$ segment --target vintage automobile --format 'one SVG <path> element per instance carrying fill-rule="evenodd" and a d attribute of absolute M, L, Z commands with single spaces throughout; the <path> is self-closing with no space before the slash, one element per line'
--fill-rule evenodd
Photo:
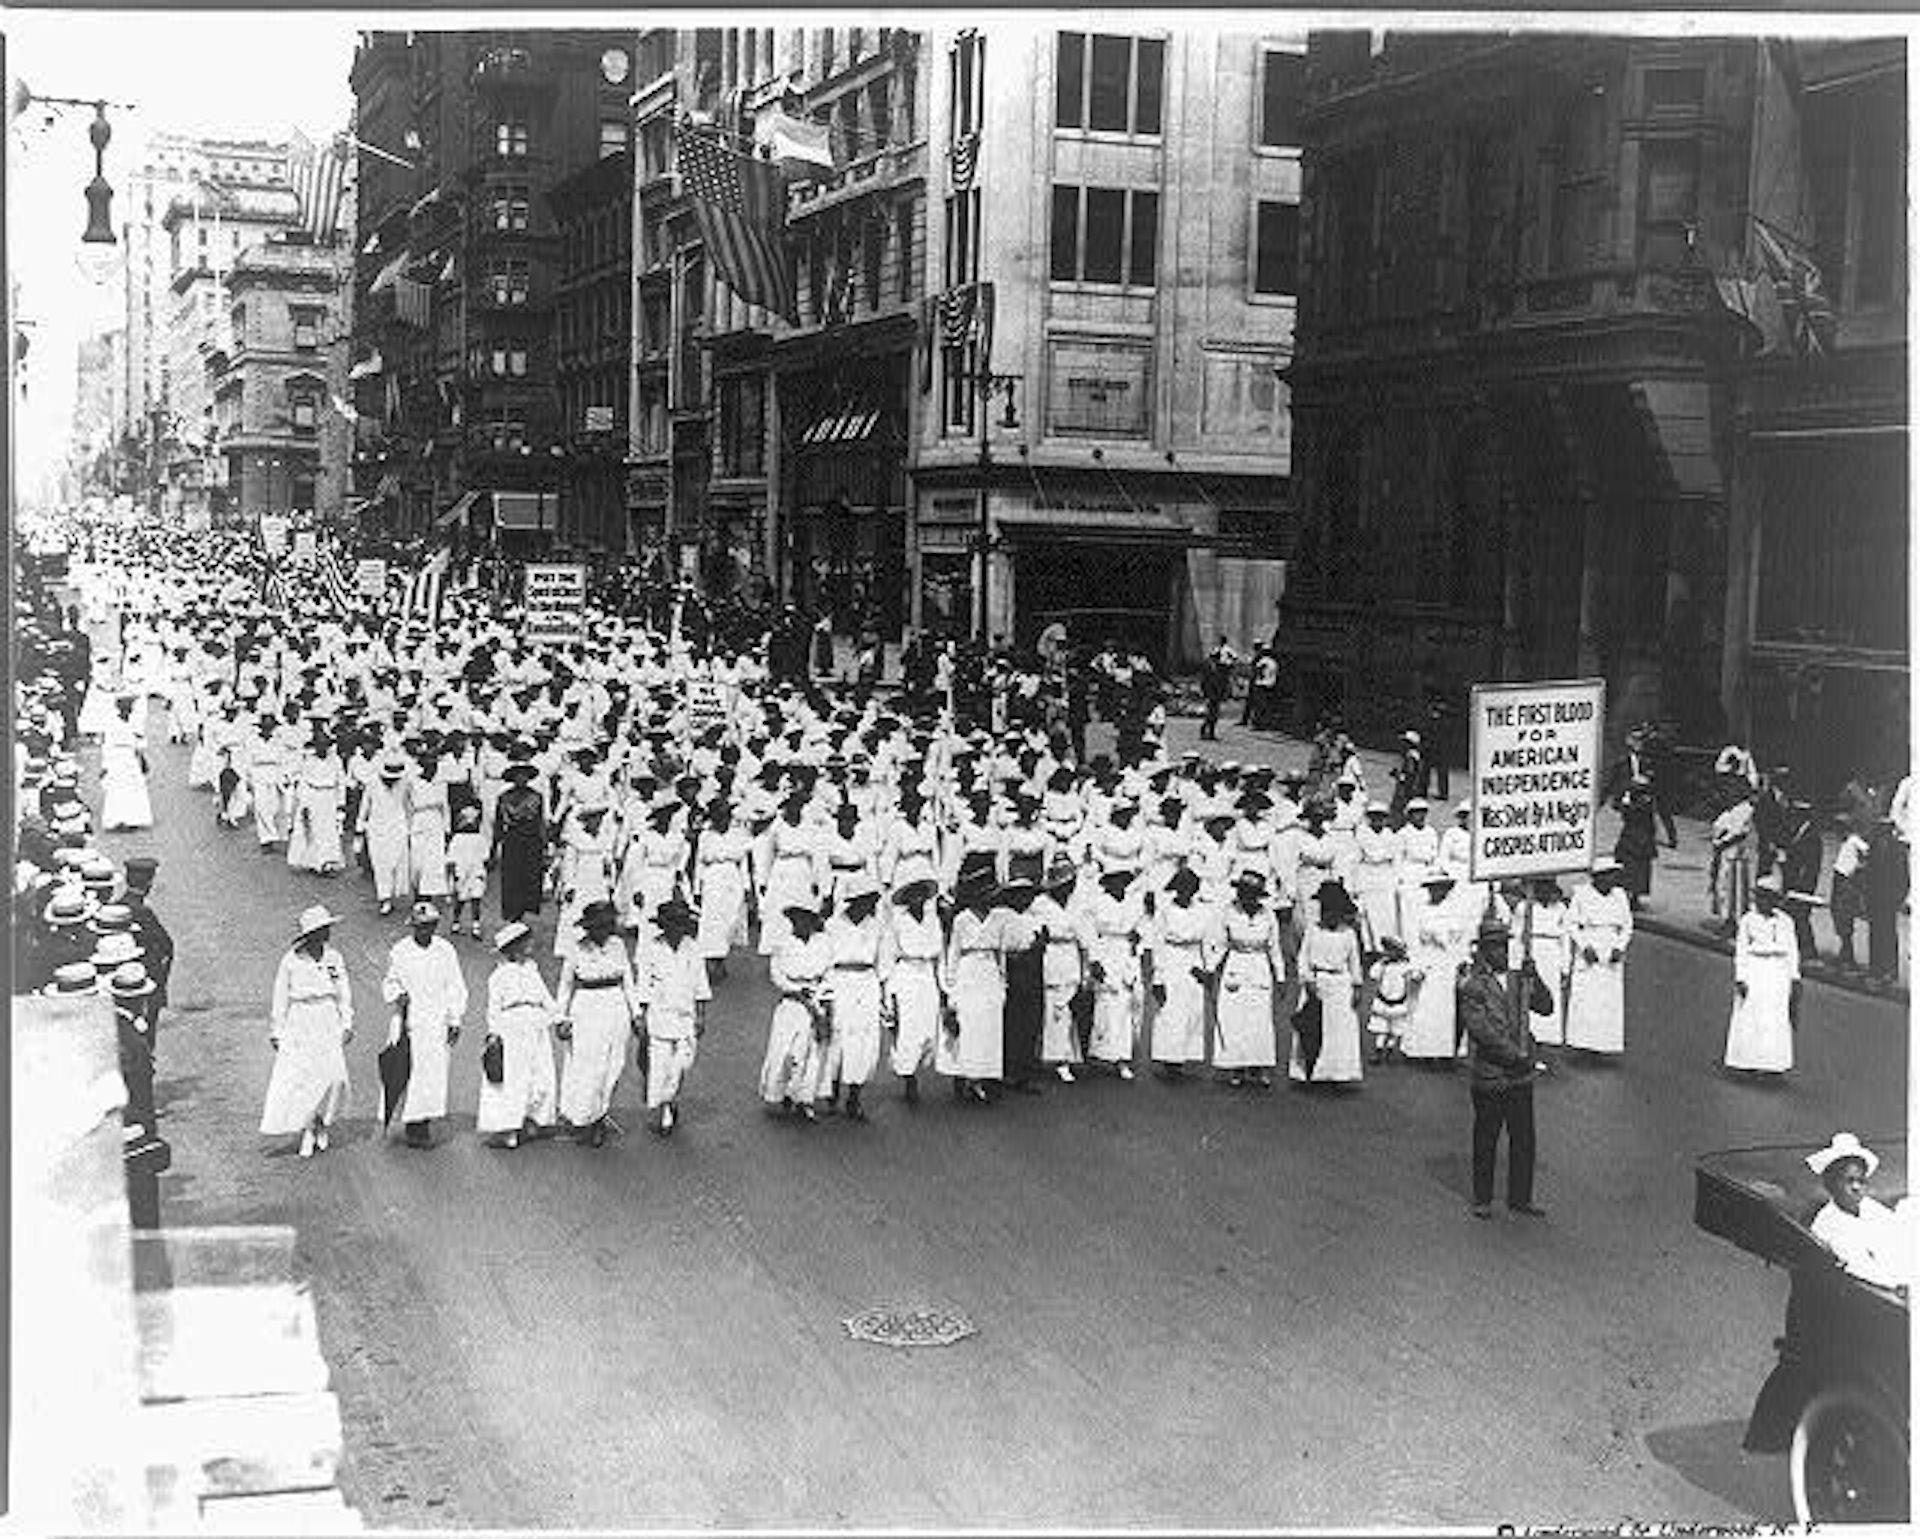
<path fill-rule="evenodd" d="M 1799 1522 L 1906 1522 L 1909 1515 L 1909 1354 L 1907 1289 L 1882 1287 L 1846 1272 L 1808 1226 L 1828 1198 L 1804 1160 L 1819 1141 L 1708 1154 L 1696 1164 L 1695 1225 L 1792 1274 L 1784 1334 L 1774 1341 L 1780 1358 L 1758 1394 L 1743 1444 L 1749 1453 L 1790 1453 L 1793 1497 Z M 1864 1140 L 1882 1158 L 1869 1192 L 1890 1206 L 1906 1195 L 1905 1140 L 1901 1137 Z"/>

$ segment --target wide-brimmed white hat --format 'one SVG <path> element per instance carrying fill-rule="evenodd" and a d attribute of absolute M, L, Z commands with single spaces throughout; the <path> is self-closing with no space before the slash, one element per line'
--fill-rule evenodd
<path fill-rule="evenodd" d="M 1879 1164 L 1879 1157 L 1863 1145 L 1851 1132 L 1839 1132 L 1834 1135 L 1827 1146 L 1806 1157 L 1806 1164 L 1816 1175 L 1824 1176 L 1829 1167 L 1841 1160 L 1851 1158 L 1863 1161 L 1867 1176 L 1872 1177 Z"/>
<path fill-rule="evenodd" d="M 1594 861 L 1589 874 L 1595 876 L 1606 874 L 1618 874 L 1622 869 L 1621 863 L 1616 859 L 1610 856 L 1601 856 Z"/>
<path fill-rule="evenodd" d="M 329 928 L 339 922 L 339 918 L 323 905 L 316 904 L 308 907 L 300 915 L 297 926 L 295 940 L 303 939 L 319 930 Z"/>
<path fill-rule="evenodd" d="M 523 921 L 516 920 L 505 925 L 495 933 L 493 944 L 496 950 L 503 952 L 516 942 L 532 933 L 531 927 Z"/>

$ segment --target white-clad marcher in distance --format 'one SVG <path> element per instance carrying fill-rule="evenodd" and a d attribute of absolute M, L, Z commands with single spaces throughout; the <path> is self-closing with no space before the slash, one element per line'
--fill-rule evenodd
<path fill-rule="evenodd" d="M 553 1133 L 557 1106 L 557 1080 L 552 1029 L 558 1018 L 558 1006 L 531 956 L 531 928 L 517 919 L 497 932 L 494 944 L 502 959 L 489 977 L 486 1013 L 487 1033 L 500 1041 L 501 1076 L 497 1083 L 482 1072 L 475 1131 L 501 1146 L 515 1149 L 523 1137 L 543 1137 Z"/>
<path fill-rule="evenodd" d="M 411 909 L 411 933 L 393 945 L 383 985 L 383 997 L 396 1008 L 388 1036 L 389 1045 L 404 1031 L 410 1039 L 411 1069 L 400 1116 L 409 1146 L 430 1147 L 432 1119 L 446 1116 L 451 1044 L 458 1039 L 469 996 L 456 951 L 445 938 L 435 934 L 441 915 L 432 901 L 420 900 Z"/>
<path fill-rule="evenodd" d="M 1206 1061 L 1209 984 L 1226 951 L 1226 935 L 1219 903 L 1194 901 L 1202 880 L 1190 867 L 1178 866 L 1169 875 L 1166 891 L 1156 898 L 1156 910 L 1144 927 L 1143 948 L 1152 961 L 1152 996 L 1155 1004 L 1149 1055 L 1165 1074 L 1176 1077 Z"/>
<path fill-rule="evenodd" d="M 1624 1050 L 1624 958 L 1634 930 L 1629 896 L 1618 885 L 1620 862 L 1604 856 L 1593 864 L 1590 884 L 1575 891 L 1569 903 L 1572 970 L 1566 1018 L 1566 1045 L 1574 1050 L 1617 1055 Z"/>
<path fill-rule="evenodd" d="M 650 925 L 644 927 L 635 954 L 636 989 L 642 1005 L 647 1046 L 647 1105 L 657 1116 L 655 1131 L 665 1137 L 673 1132 L 679 1116 L 679 1098 L 705 1028 L 706 1007 L 712 996 L 705 958 L 697 938 L 701 918 L 675 893 L 652 909 Z"/>
<path fill-rule="evenodd" d="M 846 1116 L 858 1122 L 866 1119 L 860 1094 L 878 1066 L 882 1035 L 882 972 L 890 939 L 887 928 L 878 917 L 879 888 L 869 871 L 862 869 L 839 874 L 835 914 L 829 919 L 825 932 L 833 963 L 826 979 L 835 1037 L 839 1051 L 839 1078 L 846 1091 Z"/>
<path fill-rule="evenodd" d="M 1811 1233 L 1832 1251 L 1845 1271 L 1881 1287 L 1900 1288 L 1911 1284 L 1915 1268 L 1914 1238 L 1904 1199 L 1892 1208 L 1869 1196 L 1867 1186 L 1879 1164 L 1879 1157 L 1849 1132 L 1835 1133 L 1827 1146 L 1806 1157 L 1807 1165 L 1821 1180 L 1829 1199 L 1811 1221 Z"/>
<path fill-rule="evenodd" d="M 1215 1069 L 1228 1072 L 1230 1084 L 1269 1088 L 1276 1063 L 1275 1000 L 1285 983 L 1287 970 L 1280 922 L 1267 901 L 1268 889 L 1265 874 L 1256 869 L 1241 871 L 1233 880 L 1234 899 L 1223 918 L 1225 957 L 1220 969 L 1217 1003 L 1217 1033 L 1213 1061 Z"/>
<path fill-rule="evenodd" d="M 1073 1014 L 1073 1000 L 1086 981 L 1084 950 L 1086 905 L 1075 897 L 1079 869 L 1063 843 L 1052 856 L 1043 889 L 1028 912 L 1046 939 L 1042 965 L 1044 1000 L 1039 1060 L 1052 1067 L 1061 1082 L 1073 1082 L 1072 1066 L 1084 1061 Z"/>
<path fill-rule="evenodd" d="M 560 1114 L 576 1134 L 596 1147 L 604 1144 L 608 1130 L 608 1114 L 623 1070 L 627 1041 L 639 1033 L 642 1004 L 625 941 L 617 932 L 618 912 L 610 897 L 589 902 L 577 919 L 580 934 L 563 961 L 557 999 L 563 1020 L 557 1031 L 565 1043 L 560 1076 Z"/>
<path fill-rule="evenodd" d="M 327 1147 L 330 1126 L 344 1108 L 349 1086 L 344 1047 L 354 1031 L 351 986 L 343 958 L 329 942 L 336 917 L 317 904 L 301 914 L 294 944 L 278 965 L 273 988 L 270 1036 L 275 1055 L 259 1130 L 265 1136 L 301 1135 L 300 1153 L 304 1159 Z"/>
<path fill-rule="evenodd" d="M 944 945 L 941 923 L 931 904 L 937 890 L 933 876 L 912 876 L 893 893 L 889 943 L 884 953 L 882 978 L 892 1030 L 891 1068 L 902 1080 L 906 1100 L 918 1101 L 918 1073 L 932 1063 L 936 1039 L 941 1029 L 943 998 L 939 977 Z"/>
<path fill-rule="evenodd" d="M 1358 1083 L 1363 1076 L 1358 1004 L 1365 981 L 1359 941 L 1352 926 L 1358 910 L 1339 884 L 1325 883 L 1318 895 L 1319 922 L 1303 939 L 1297 961 L 1305 996 L 1318 1001 L 1320 1018 L 1317 1049 L 1296 1030 L 1289 1065 L 1289 1079 L 1297 1083 Z"/>
<path fill-rule="evenodd" d="M 1778 876 L 1770 873 L 1754 883 L 1753 908 L 1743 915 L 1735 932 L 1734 993 L 1723 1060 L 1727 1068 L 1744 1072 L 1785 1073 L 1793 1068 L 1793 1040 L 1797 1021 L 1800 984 L 1800 951 L 1790 918 L 1780 907 L 1783 884 Z"/>
<path fill-rule="evenodd" d="M 1410 915 L 1409 961 L 1415 990 L 1410 1020 L 1401 1039 L 1401 1054 L 1404 1059 L 1432 1063 L 1453 1061 L 1458 1050 L 1454 996 L 1462 948 L 1475 920 L 1454 897 L 1454 873 L 1438 865 L 1428 872 L 1422 885 L 1426 901 Z"/>
<path fill-rule="evenodd" d="M 410 896 L 410 862 L 408 836 L 407 765 L 396 752 L 382 758 L 377 775 L 367 783 L 357 814 L 357 832 L 364 842 L 382 917 L 391 913 L 395 900 Z"/>
<path fill-rule="evenodd" d="M 103 831 L 152 828 L 153 816 L 146 778 L 145 735 L 141 720 L 135 719 L 136 699 L 125 694 L 117 700 L 115 717 L 105 726 L 101 755 L 102 804 L 100 826 Z"/>
<path fill-rule="evenodd" d="M 768 1044 L 760 1075 L 760 1093 L 766 1105 L 816 1121 L 815 1101 L 819 1094 L 829 1007 L 825 982 L 833 960 L 818 900 L 804 897 L 786 905 L 779 913 L 782 941 L 770 960 L 769 977 L 778 997 L 770 1019 Z"/>

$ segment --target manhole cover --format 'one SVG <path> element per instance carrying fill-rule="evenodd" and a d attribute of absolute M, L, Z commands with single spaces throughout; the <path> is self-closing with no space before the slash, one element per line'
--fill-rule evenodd
<path fill-rule="evenodd" d="M 865 1311 L 842 1322 L 851 1339 L 904 1348 L 949 1346 L 975 1334 L 978 1329 L 969 1318 L 958 1311 L 942 1309 L 907 1309 L 880 1307 Z"/>

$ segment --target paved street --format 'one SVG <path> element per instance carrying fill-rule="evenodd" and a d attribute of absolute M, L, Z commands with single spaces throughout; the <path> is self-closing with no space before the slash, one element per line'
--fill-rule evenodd
<path fill-rule="evenodd" d="M 1648 936 L 1636 943 L 1629 975 L 1629 1057 L 1619 1066 L 1566 1066 L 1539 1091 L 1545 1223 L 1467 1216 L 1467 1093 L 1455 1077 L 1397 1067 L 1347 1097 L 1254 1096 L 1200 1084 L 1091 1082 L 985 1110 L 878 1095 L 872 1124 L 795 1127 L 763 1116 L 754 1091 L 770 999 L 757 959 L 723 984 L 674 1140 L 647 1135 L 630 1073 L 615 1109 L 628 1131 L 599 1153 L 555 1143 L 510 1154 L 481 1148 L 472 1133 L 488 949 L 459 940 L 477 1003 L 456 1054 L 452 1129 L 429 1154 L 381 1142 L 376 1121 L 380 959 L 401 928 L 378 918 L 363 882 L 299 875 L 213 822 L 211 798 L 184 790 L 184 749 L 154 751 L 156 831 L 104 840 L 115 859 L 148 849 L 163 861 L 154 903 L 180 942 L 173 1003 L 159 1047 L 163 1130 L 176 1151 L 163 1196 L 169 1223 L 285 1222 L 297 1226 L 347 1423 L 346 1496 L 376 1526 L 1311 1524 L 1790 1519 L 1785 1461 L 1743 1456 L 1738 1439 L 1781 1321 L 1786 1278 L 1691 1227 L 1691 1160 L 1712 1147 L 1901 1128 L 1908 1068 L 1903 1013 L 1893 1004 L 1812 986 L 1805 1005 L 1801 1071 L 1778 1088 L 1732 1082 L 1717 1071 L 1730 973 L 1725 958 Z M 356 975 L 355 1106 L 332 1152 L 311 1163 L 264 1153 L 254 1133 L 270 1061 L 264 1018 L 272 971 L 298 909 L 319 900 L 346 913 L 336 939 Z M 980 1334 L 952 1348 L 903 1353 L 847 1340 L 841 1319 L 873 1304 L 944 1305 L 971 1315 Z"/>

